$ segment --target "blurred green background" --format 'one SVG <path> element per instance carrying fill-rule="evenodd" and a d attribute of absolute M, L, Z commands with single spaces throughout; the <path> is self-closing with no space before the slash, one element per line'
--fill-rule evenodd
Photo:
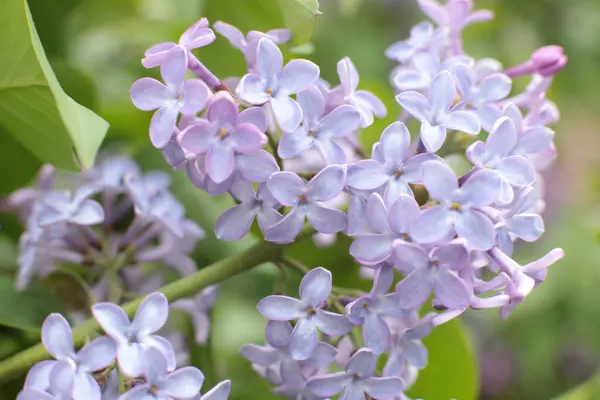
<path fill-rule="evenodd" d="M 524 61 L 535 48 L 547 44 L 561 44 L 570 58 L 566 69 L 555 79 L 549 97 L 558 104 L 562 118 L 555 128 L 559 156 L 555 165 L 546 171 L 547 232 L 537 244 L 518 247 L 518 259 L 528 262 L 553 247 L 564 247 L 567 257 L 551 269 L 548 280 L 505 321 L 500 321 L 495 312 L 470 312 L 462 319 L 471 336 L 479 367 L 479 388 L 467 352 L 453 326 L 441 328 L 431 342 L 433 362 L 444 364 L 446 369 L 430 373 L 420 386 L 435 387 L 417 392 L 427 400 L 448 400 L 454 392 L 457 399 L 551 399 L 587 381 L 563 399 L 600 399 L 600 379 L 590 379 L 600 362 L 600 248 L 598 244 L 600 179 L 600 140 L 595 131 L 599 124 L 600 0 L 478 0 L 475 6 L 492 10 L 497 14 L 494 22 L 470 26 L 465 33 L 465 48 L 473 57 L 497 57 L 506 67 Z M 97 112 L 111 124 L 104 147 L 133 154 L 145 168 L 167 168 L 159 154 L 148 146 L 147 133 L 150 115 L 132 107 L 128 93 L 133 80 L 157 73 L 143 69 L 139 61 L 145 49 L 158 42 L 176 40 L 180 33 L 200 17 L 229 22 L 244 31 L 284 27 L 282 14 L 273 0 L 28 0 L 32 15 L 51 65 L 66 92 L 83 105 Z M 369 130 L 378 134 L 399 112 L 387 80 L 393 64 L 382 53 L 392 42 L 406 38 L 412 25 L 424 18 L 412 0 L 321 0 L 321 15 L 313 41 L 316 51 L 309 57 L 321 66 L 322 77 L 336 84 L 335 66 L 340 57 L 350 56 L 361 74 L 361 86 L 377 93 L 389 107 L 389 116 Z M 210 384 L 227 377 L 234 381 L 233 399 L 258 400 L 267 399 L 268 385 L 254 373 L 236 350 L 246 342 L 262 343 L 264 322 L 254 305 L 262 297 L 272 292 L 277 278 L 277 269 L 267 266 L 225 283 L 214 311 L 214 323 L 210 351 L 196 347 L 193 359 L 202 366 Z M 219 243 L 210 233 L 218 210 L 228 207 L 225 201 L 208 198 L 188 184 L 185 177 L 174 173 L 174 191 L 187 208 L 188 215 L 204 225 L 209 234 L 196 251 L 198 266 L 206 265 L 248 245 L 254 238 L 233 244 Z M 310 242 L 297 246 L 292 252 L 310 266 L 322 265 L 333 270 L 337 285 L 369 287 L 369 283 L 359 280 L 356 266 L 347 253 L 348 239 L 340 238 L 334 249 L 320 250 Z M 7 135 L 0 135 L 0 147 L 13 149 L 11 157 L 0 159 L 2 193 L 7 193 L 29 180 L 40 164 Z M 196 53 L 221 78 L 243 74 L 245 66 L 241 53 L 230 47 L 226 40 L 218 36 L 216 43 Z M 21 229 L 13 220 L 3 220 L 0 262 L 5 271 L 14 268 L 14 243 Z M 36 334 L 23 335 L 18 329 L 3 328 L 0 332 L 0 360 L 36 340 Z M 11 385 L 0 387 L 0 399 L 12 399 Z M 523 88 L 527 81 L 517 80 L 515 88 Z M 293 289 L 299 280 L 295 276 L 288 284 Z"/>

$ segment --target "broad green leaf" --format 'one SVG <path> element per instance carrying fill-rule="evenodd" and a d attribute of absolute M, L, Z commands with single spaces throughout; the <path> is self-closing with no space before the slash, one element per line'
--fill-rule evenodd
<path fill-rule="evenodd" d="M 319 4 L 318 0 L 278 0 L 278 2 L 284 17 L 286 27 L 292 31 L 294 44 L 303 44 L 308 42 L 313 33 L 317 21 L 317 17 L 321 14 L 319 11 Z"/>
<path fill-rule="evenodd" d="M 0 276 L 0 325 L 7 326 L 33 332 L 38 332 L 44 319 L 52 312 L 60 311 L 60 305 L 57 297 L 46 290 L 33 286 L 22 291 L 17 291 L 14 286 L 14 282 L 12 278 L 8 276 Z"/>
<path fill-rule="evenodd" d="M 421 398 L 429 400 L 445 400 L 449 399 L 472 400 L 477 399 L 478 389 L 478 371 L 472 348 L 467 334 L 458 320 L 453 320 L 434 329 L 430 336 L 426 337 L 423 341 L 428 350 L 428 366 L 420 372 L 415 385 L 407 392 L 411 398 Z"/>
<path fill-rule="evenodd" d="M 63 91 L 46 58 L 37 33 L 26 0 L 0 0 L 0 83 L 0 124 L 26 149 L 41 161 L 51 163 L 58 167 L 78 171 L 81 165 L 86 168 L 90 168 L 108 127 L 108 123 L 90 110 L 78 104 Z"/>

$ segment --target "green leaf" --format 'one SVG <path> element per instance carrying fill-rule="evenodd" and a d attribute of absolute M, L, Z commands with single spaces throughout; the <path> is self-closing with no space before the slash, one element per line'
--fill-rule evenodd
<path fill-rule="evenodd" d="M 453 320 L 434 329 L 430 336 L 426 337 L 423 341 L 428 350 L 428 366 L 419 372 L 418 378 L 414 386 L 408 391 L 408 395 L 413 398 L 419 398 L 435 400 L 457 399 L 464 400 L 473 400 L 477 398 L 478 390 L 478 371 L 474 355 L 467 334 L 458 320 Z"/>
<path fill-rule="evenodd" d="M 22 291 L 17 291 L 14 287 L 13 279 L 8 276 L 0 276 L 0 325 L 7 326 L 33 332 L 39 332 L 42 323 L 48 314 L 61 310 L 58 299 L 48 291 L 39 287 L 33 286 Z"/>
<path fill-rule="evenodd" d="M 26 149 L 41 161 L 51 163 L 58 167 L 78 171 L 81 163 L 85 168 L 90 168 L 108 127 L 108 123 L 90 110 L 78 104 L 63 91 L 46 58 L 37 33 L 26 0 L 0 0 L 0 8 L 2 12 L 0 16 L 0 45 L 0 122 L 9 133 Z"/>
<path fill-rule="evenodd" d="M 319 11 L 319 4 L 318 0 L 278 0 L 284 19 L 286 27 L 292 31 L 294 43 L 301 44 L 308 42 L 312 35 L 317 21 L 317 17 L 321 14 Z"/>

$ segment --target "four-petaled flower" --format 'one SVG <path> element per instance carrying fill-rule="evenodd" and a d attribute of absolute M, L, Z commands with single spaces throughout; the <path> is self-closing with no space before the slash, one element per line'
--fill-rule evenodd
<path fill-rule="evenodd" d="M 230 94 L 224 91 L 219 91 L 211 100 L 206 113 L 205 119 L 199 119 L 184 129 L 179 136 L 179 141 L 184 150 L 194 154 L 206 154 L 204 168 L 209 177 L 216 183 L 221 183 L 231 176 L 235 168 L 235 159 L 237 154 L 253 153 L 262 148 L 267 142 L 267 138 L 261 129 L 267 124 L 263 109 L 256 107 L 249 108 L 238 114 L 238 106 Z"/>
<path fill-rule="evenodd" d="M 404 383 L 400 377 L 376 377 L 375 373 L 377 358 L 371 350 L 363 348 L 356 352 L 345 367 L 345 372 L 334 373 L 311 378 L 307 383 L 307 387 L 316 395 L 324 397 L 329 397 L 341 392 L 340 399 L 365 399 L 365 393 L 377 400 L 391 399 L 400 394 L 404 387 Z"/>
<path fill-rule="evenodd" d="M 472 174 L 460 188 L 455 174 L 445 163 L 438 161 L 428 161 L 422 167 L 424 184 L 431 198 L 438 200 L 438 204 L 424 210 L 412 226 L 411 237 L 419 243 L 433 244 L 438 243 L 446 238 L 455 231 L 458 235 L 466 240 L 471 247 L 478 250 L 489 250 L 495 243 L 495 231 L 492 221 L 481 209 L 496 202 L 499 198 L 501 187 L 501 181 L 497 174 L 483 169 Z"/>
<path fill-rule="evenodd" d="M 318 267 L 308 272 L 301 281 L 299 291 L 300 299 L 279 295 L 268 296 L 260 301 L 257 306 L 261 314 L 270 320 L 283 321 L 298 320 L 291 335 L 289 343 L 289 351 L 294 360 L 305 360 L 311 357 L 318 345 L 317 328 L 329 335 L 339 336 L 348 332 L 353 326 L 346 316 L 322 310 L 332 289 L 332 275 L 328 270 Z"/>
<path fill-rule="evenodd" d="M 338 165 L 330 165 L 322 170 L 307 183 L 295 173 L 286 171 L 273 174 L 267 183 L 267 187 L 273 196 L 281 205 L 293 208 L 283 219 L 268 229 L 265 236 L 267 240 L 280 243 L 288 243 L 293 241 L 302 229 L 305 219 L 320 233 L 336 233 L 345 229 L 346 225 L 346 214 L 340 210 L 323 207 L 320 203 L 331 200 L 341 193 L 345 185 L 346 179 L 346 170 L 344 166 Z"/>
<path fill-rule="evenodd" d="M 141 78 L 132 85 L 130 93 L 133 104 L 141 110 L 148 111 L 158 109 L 153 116 L 150 125 L 150 138 L 153 145 L 157 148 L 164 148 L 169 142 L 175 130 L 178 117 L 180 113 L 187 116 L 192 116 L 204 109 L 211 94 L 210 90 L 203 81 L 195 79 L 185 81 L 185 76 L 187 69 L 187 53 L 183 48 L 177 46 L 169 50 L 161 64 L 160 69 L 164 84 L 152 78 Z"/>
<path fill-rule="evenodd" d="M 281 130 L 285 132 L 292 132 L 298 127 L 302 119 L 302 110 L 296 101 L 289 96 L 304 90 L 316 81 L 319 76 L 320 71 L 317 65 L 307 60 L 300 59 L 292 60 L 283 68 L 283 56 L 277 45 L 267 38 L 261 38 L 258 44 L 257 53 L 257 73 L 251 73 L 244 76 L 237 87 L 237 93 L 240 99 L 254 105 L 262 105 L 268 103 Z"/>
<path fill-rule="evenodd" d="M 68 192 L 48 192 L 44 194 L 39 203 L 39 208 L 37 211 L 37 219 L 40 226 L 46 226 L 61 222 L 66 222 L 81 225 L 92 225 L 100 223 L 104 220 L 104 210 L 101 204 L 94 200 L 89 198 L 93 193 L 91 187 L 83 187 L 72 195 Z"/>
<path fill-rule="evenodd" d="M 455 83 L 449 71 L 442 71 L 434 77 L 427 91 L 427 97 L 417 92 L 411 91 L 403 92 L 396 96 L 396 100 L 408 113 L 421 122 L 420 136 L 424 146 L 429 152 L 434 152 L 440 149 L 446 138 L 447 129 L 457 130 L 472 135 L 478 134 L 481 128 L 480 120 L 471 112 L 453 109 L 456 93 Z"/>
<path fill-rule="evenodd" d="M 175 366 L 175 355 L 172 345 L 164 338 L 153 334 L 165 325 L 168 315 L 168 303 L 166 297 L 161 293 L 152 293 L 143 300 L 135 314 L 132 323 L 123 309 L 116 304 L 105 302 L 97 303 L 92 306 L 92 314 L 107 335 L 113 338 L 117 344 L 117 360 L 122 373 L 131 378 L 139 377 L 144 371 L 144 366 L 146 362 L 144 358 L 145 350 L 151 347 L 156 348 L 161 351 L 166 359 L 168 370 L 173 370 Z"/>

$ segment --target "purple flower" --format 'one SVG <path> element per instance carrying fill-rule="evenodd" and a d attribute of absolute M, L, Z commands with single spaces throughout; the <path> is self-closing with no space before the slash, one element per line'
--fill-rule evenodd
<path fill-rule="evenodd" d="M 152 293 L 143 300 L 135 314 L 132 323 L 123 309 L 116 304 L 104 302 L 93 304 L 92 309 L 92 314 L 104 331 L 117 342 L 117 359 L 121 372 L 127 376 L 133 378 L 140 376 L 144 370 L 144 351 L 151 347 L 156 348 L 162 352 L 167 361 L 168 370 L 173 370 L 175 366 L 175 354 L 171 344 L 165 338 L 151 334 L 162 328 L 168 319 L 168 303 L 166 297 L 160 293 Z"/>
<path fill-rule="evenodd" d="M 237 90 L 238 96 L 243 100 L 251 104 L 258 105 L 269 103 L 274 116 L 282 131 L 287 132 L 292 132 L 298 127 L 302 119 L 302 110 L 296 101 L 288 96 L 299 93 L 307 88 L 316 81 L 320 72 L 319 67 L 310 61 L 300 59 L 292 60 L 283 68 L 283 58 L 280 50 L 272 41 L 266 38 L 261 38 L 258 44 L 257 53 L 257 73 L 251 73 L 244 76 L 239 83 Z"/>
<path fill-rule="evenodd" d="M 367 295 L 359 298 L 346 306 L 349 320 L 354 323 L 362 326 L 362 330 L 365 346 L 371 349 L 373 353 L 377 355 L 382 353 L 388 349 L 390 338 L 390 330 L 383 316 L 402 316 L 405 312 L 398 307 L 398 302 L 395 293 L 387 294 L 393 282 L 393 271 L 391 265 L 384 264 L 378 269 L 371 292 Z"/>
<path fill-rule="evenodd" d="M 314 86 L 310 86 L 307 90 L 300 92 L 296 97 L 302 110 L 303 122 L 295 131 L 283 134 L 280 140 L 277 153 L 284 159 L 295 157 L 314 146 L 316 147 L 327 164 L 343 164 L 347 161 L 343 150 L 335 140 L 346 136 L 354 132 L 359 126 L 361 119 L 360 114 L 355 107 L 348 105 L 341 105 L 325 115 L 325 103 L 322 93 Z"/>
<path fill-rule="evenodd" d="M 491 73 L 479 81 L 477 75 L 477 71 L 473 68 L 464 64 L 457 64 L 453 69 L 457 88 L 460 95 L 462 104 L 468 106 L 470 110 L 475 110 L 484 128 L 489 131 L 499 116 L 499 108 L 494 104 L 509 95 L 512 85 L 512 81 L 509 77 L 502 73 Z"/>
<path fill-rule="evenodd" d="M 385 191 L 384 197 L 387 206 L 391 207 L 402 194 L 413 195 L 408 183 L 421 183 L 421 166 L 423 162 L 430 160 L 441 160 L 437 156 L 430 154 L 419 154 L 411 157 L 409 150 L 410 144 L 410 134 L 403 122 L 394 122 L 385 129 L 372 159 L 362 160 L 350 166 L 348 170 L 348 185 L 358 190 L 373 190 L 379 188 Z"/>
<path fill-rule="evenodd" d="M 231 176 L 234 171 L 236 155 L 255 152 L 263 147 L 267 142 L 267 137 L 263 134 L 266 123 L 264 112 L 261 108 L 249 108 L 238 115 L 238 107 L 231 95 L 224 91 L 220 91 L 213 98 L 209 104 L 205 119 L 199 119 L 182 131 L 179 136 L 179 141 L 183 149 L 194 154 L 206 154 L 205 161 L 205 170 L 209 177 L 216 183 L 221 183 Z"/>
<path fill-rule="evenodd" d="M 396 318 L 391 325 L 393 331 L 391 349 L 383 371 L 384 375 L 389 376 L 401 376 L 407 371 L 407 365 L 420 369 L 427 367 L 428 352 L 421 340 L 431 332 L 433 327 L 432 320 L 436 313 L 429 313 L 419 320 L 417 312 L 401 320 Z"/>
<path fill-rule="evenodd" d="M 497 174 L 501 181 L 501 191 L 498 201 L 503 204 L 510 203 L 513 199 L 514 195 L 513 186 L 524 187 L 533 183 L 535 171 L 529 160 L 522 156 L 511 154 L 518 141 L 516 128 L 512 120 L 507 117 L 502 117 L 496 121 L 485 143 L 481 141 L 474 142 L 467 150 L 467 157 L 477 168 L 484 168 Z"/>
<path fill-rule="evenodd" d="M 374 376 L 376 367 L 376 357 L 371 350 L 364 348 L 357 351 L 347 364 L 344 372 L 335 373 L 311 378 L 307 383 L 308 388 L 316 395 L 324 397 L 330 397 L 338 393 L 342 392 L 340 399 L 364 399 L 366 394 L 373 398 L 378 400 L 389 399 L 400 394 L 404 387 L 404 383 L 400 377 L 378 377 Z"/>
<path fill-rule="evenodd" d="M 318 267 L 308 272 L 301 281 L 299 290 L 300 300 L 288 296 L 274 295 L 262 299 L 257 306 L 260 313 L 268 319 L 276 321 L 288 321 L 298 319 L 290 338 L 289 349 L 292 358 L 296 360 L 305 360 L 312 356 L 318 345 L 317 328 L 329 335 L 339 336 L 348 332 L 354 326 L 345 316 L 322 310 L 332 289 L 332 277 L 330 272 L 324 268 Z"/>
<path fill-rule="evenodd" d="M 271 30 L 265 33 L 257 31 L 249 31 L 245 38 L 242 32 L 232 25 L 219 21 L 213 23 L 213 28 L 230 42 L 232 46 L 239 49 L 244 55 L 248 68 L 251 72 L 255 72 L 256 68 L 257 50 L 259 39 L 266 38 L 278 45 L 288 42 L 291 38 L 291 31 L 284 29 L 279 29 Z"/>
<path fill-rule="evenodd" d="M 304 374 L 310 375 L 320 369 L 325 368 L 332 362 L 336 354 L 336 350 L 332 345 L 322 342 L 318 342 L 312 354 L 309 358 L 299 361 L 294 359 L 290 351 L 289 346 L 290 340 L 293 330 L 291 326 L 288 322 L 280 321 L 269 321 L 266 327 L 265 335 L 267 346 L 259 346 L 252 344 L 248 344 L 241 347 L 240 352 L 243 356 L 254 364 L 262 367 L 275 368 L 287 386 L 301 386 Z"/>
<path fill-rule="evenodd" d="M 210 331 L 210 321 L 208 313 L 215 303 L 219 290 L 219 285 L 213 285 L 206 288 L 201 291 L 191 299 L 181 299 L 171 304 L 171 308 L 182 310 L 188 312 L 192 318 L 195 330 L 195 335 L 196 343 L 201 344 L 205 344 L 208 339 Z"/>
<path fill-rule="evenodd" d="M 406 64 L 395 68 L 391 74 L 393 86 L 400 92 L 408 90 L 423 91 L 429 87 L 433 78 L 441 71 L 451 70 L 454 65 L 461 64 L 471 65 L 474 61 L 469 57 L 461 55 L 446 58 L 442 61 L 436 51 L 426 49 L 422 49 L 414 52 L 410 65 Z"/>
<path fill-rule="evenodd" d="M 361 126 L 365 128 L 373 124 L 374 120 L 374 115 L 382 119 L 387 113 L 386 107 L 381 100 L 376 97 L 373 93 L 365 90 L 357 90 L 359 82 L 359 74 L 351 60 L 347 57 L 345 57 L 337 63 L 337 70 L 340 82 L 341 92 L 344 100 L 357 108 L 361 115 Z"/>
<path fill-rule="evenodd" d="M 204 376 L 200 370 L 194 367 L 185 367 L 172 372 L 165 356 L 161 351 L 153 347 L 149 347 L 144 350 L 142 355 L 144 383 L 137 384 L 134 388 L 119 397 L 120 400 L 148 400 L 152 399 L 163 400 L 190 398 L 198 394 L 204 381 Z"/>
<path fill-rule="evenodd" d="M 160 71 L 165 84 L 151 78 L 143 78 L 136 81 L 133 85 L 130 92 L 132 101 L 137 108 L 146 111 L 158 109 L 153 116 L 150 125 L 150 138 L 153 145 L 157 148 L 163 148 L 168 144 L 174 132 L 179 114 L 194 115 L 205 108 L 211 92 L 204 82 L 200 80 L 191 80 L 185 81 L 185 74 L 187 70 L 187 58 L 186 51 L 179 47 L 173 47 L 162 61 Z"/>
<path fill-rule="evenodd" d="M 188 58 L 193 57 L 191 50 L 206 46 L 215 41 L 215 34 L 209 27 L 209 23 L 206 18 L 202 18 L 185 31 L 180 37 L 178 43 L 168 42 L 160 43 L 152 47 L 145 52 L 145 57 L 142 61 L 143 66 L 147 68 L 152 68 L 161 65 L 168 56 L 169 51 L 176 47 L 180 47 L 186 51 Z"/>
<path fill-rule="evenodd" d="M 568 59 L 564 52 L 563 46 L 551 45 L 542 47 L 533 52 L 531 58 L 526 62 L 517 66 L 510 68 L 505 71 L 506 74 L 512 77 L 516 77 L 522 75 L 535 73 L 540 75 L 543 77 L 548 77 L 556 74 L 562 70 L 566 65 Z"/>
<path fill-rule="evenodd" d="M 527 242 L 533 242 L 539 239 L 545 230 L 544 226 L 544 222 L 541 216 L 537 214 L 536 210 L 539 196 L 536 190 L 532 187 L 527 187 L 516 196 L 511 208 L 507 211 L 501 214 L 495 226 L 497 234 L 498 247 L 506 254 L 510 256 L 513 251 L 513 238 L 518 238 Z"/>
<path fill-rule="evenodd" d="M 424 210 L 412 226 L 411 237 L 419 243 L 437 243 L 446 238 L 455 230 L 458 235 L 466 240 L 471 247 L 477 250 L 486 250 L 491 248 L 495 241 L 495 232 L 491 219 L 480 209 L 497 201 L 501 188 L 501 181 L 497 174 L 486 170 L 476 171 L 459 189 L 456 175 L 445 163 L 437 161 L 429 161 L 423 164 L 423 182 L 431 198 L 436 199 L 440 203 Z"/>
<path fill-rule="evenodd" d="M 261 184 L 256 192 L 248 180 L 238 179 L 233 185 L 230 190 L 233 197 L 241 203 L 225 211 L 218 219 L 215 225 L 215 234 L 220 240 L 233 241 L 240 240 L 248 233 L 255 218 L 257 219 L 259 227 L 264 234 L 267 232 L 268 228 L 280 221 L 283 217 L 277 210 L 280 206 L 275 198 L 270 193 L 266 184 Z"/>
<path fill-rule="evenodd" d="M 418 245 L 409 243 L 401 243 L 394 249 L 394 261 L 404 270 L 412 271 L 395 287 L 398 298 L 398 304 L 400 308 L 410 310 L 418 308 L 427 300 L 433 290 L 437 298 L 443 306 L 454 309 L 467 307 L 472 294 L 469 286 L 452 270 L 457 270 L 468 262 L 468 254 L 466 248 L 461 244 L 453 243 L 437 247 L 428 252 Z"/>
<path fill-rule="evenodd" d="M 36 217 L 40 226 L 42 227 L 61 222 L 66 222 L 79 225 L 92 225 L 100 223 L 104 220 L 104 209 L 98 202 L 89 198 L 92 193 L 87 187 L 76 191 L 73 196 L 68 192 L 48 192 L 40 199 L 38 212 Z"/>
<path fill-rule="evenodd" d="M 408 40 L 396 42 L 386 49 L 385 54 L 388 58 L 403 63 L 409 61 L 415 53 L 420 50 L 425 50 L 431 47 L 434 47 L 440 43 L 447 34 L 446 30 L 442 27 L 434 29 L 433 25 L 429 22 L 423 21 L 412 28 L 410 32 L 410 37 Z"/>
<path fill-rule="evenodd" d="M 70 382 L 69 397 L 75 400 L 100 400 L 101 396 L 100 387 L 91 374 L 95 371 L 103 369 L 112 363 L 116 355 L 116 344 L 112 339 L 105 336 L 93 340 L 77 353 L 74 351 L 71 327 L 67 321 L 62 315 L 53 313 L 46 318 L 42 326 L 42 342 L 48 351 L 57 361 L 52 364 L 46 363 L 40 365 L 37 369 L 34 376 L 30 376 L 30 382 L 29 386 L 37 386 L 31 380 L 42 381 L 48 372 L 51 380 L 53 376 L 63 382 Z"/>
<path fill-rule="evenodd" d="M 427 97 L 417 92 L 411 91 L 403 92 L 396 96 L 396 100 L 408 113 L 421 122 L 420 136 L 425 148 L 432 153 L 439 150 L 445 141 L 447 129 L 457 130 L 472 135 L 479 133 L 481 126 L 476 116 L 467 111 L 456 110 L 452 108 L 456 95 L 455 83 L 449 71 L 442 71 L 433 78 L 427 92 Z"/>
<path fill-rule="evenodd" d="M 330 165 L 316 175 L 306 184 L 304 180 L 294 173 L 287 171 L 275 173 L 269 179 L 267 186 L 274 198 L 283 206 L 292 207 L 291 211 L 280 221 L 268 229 L 265 236 L 266 240 L 279 243 L 288 243 L 294 240 L 304 225 L 305 217 L 309 222 L 319 233 L 334 233 L 344 230 L 346 226 L 346 215 L 341 210 L 326 208 L 320 204 L 336 197 L 344 189 L 346 178 L 346 171 L 344 166 L 338 165 Z"/>
<path fill-rule="evenodd" d="M 391 256 L 394 246 L 402 240 L 410 240 L 408 233 L 411 229 L 412 224 L 416 221 L 420 214 L 420 210 L 419 206 L 411 196 L 403 194 L 394 204 L 390 209 L 386 207 L 380 195 L 374 193 L 369 198 L 367 203 L 366 212 L 367 218 L 370 224 L 378 233 L 373 233 L 359 234 L 350 247 L 350 253 L 360 264 L 369 265 L 375 265 L 385 261 Z"/>
<path fill-rule="evenodd" d="M 447 26 L 453 31 L 459 34 L 462 29 L 468 25 L 478 22 L 483 22 L 491 20 L 494 15 L 492 11 L 486 10 L 481 10 L 473 11 L 473 0 L 447 0 L 445 5 L 441 5 L 435 0 L 417 0 L 420 8 L 426 14 L 435 22 L 441 26 Z"/>
<path fill-rule="evenodd" d="M 537 260 L 523 266 L 519 264 L 496 247 L 488 252 L 488 253 L 501 269 L 508 277 L 505 290 L 510 299 L 509 303 L 503 306 L 500 310 L 500 317 L 507 318 L 511 311 L 524 300 L 527 295 L 532 291 L 535 286 L 545 280 L 547 273 L 548 267 L 564 257 L 564 250 L 557 248 L 552 250 Z"/>

